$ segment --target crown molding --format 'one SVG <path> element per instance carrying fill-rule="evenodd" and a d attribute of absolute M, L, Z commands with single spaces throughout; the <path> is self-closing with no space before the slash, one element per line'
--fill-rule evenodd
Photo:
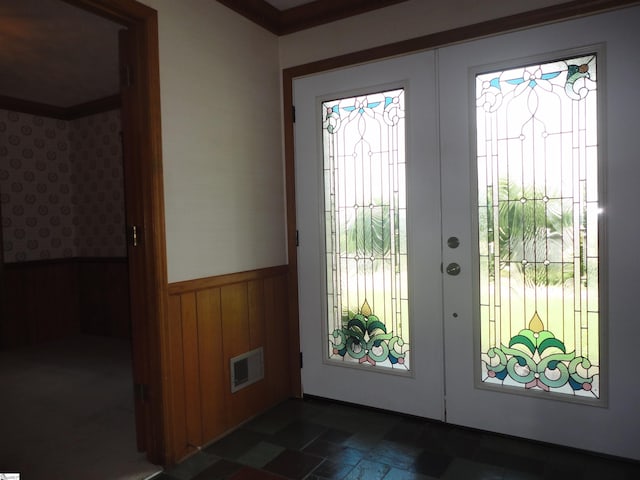
<path fill-rule="evenodd" d="M 306 4 L 284 10 L 278 10 L 264 0 L 217 0 L 217 1 L 273 33 L 280 36 L 292 33 L 323 24 L 393 5 L 408 0 L 316 0 Z"/>
<path fill-rule="evenodd" d="M 119 94 L 110 96 L 83 103 L 67 107 L 63 107 L 6 96 L 0 95 L 0 109 L 2 109 L 45 117 L 59 119 L 68 121 L 87 116 L 120 108 L 121 106 L 121 98 Z"/>

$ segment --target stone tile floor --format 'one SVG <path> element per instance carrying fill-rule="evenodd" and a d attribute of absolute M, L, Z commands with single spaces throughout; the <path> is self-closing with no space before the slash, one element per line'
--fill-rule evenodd
<path fill-rule="evenodd" d="M 455 480 L 640 480 L 640 463 L 598 456 L 570 449 L 456 427 L 436 422 L 316 399 L 287 401 L 239 428 L 173 468 L 154 476 L 152 480 L 280 480 L 284 479 L 309 480 L 427 480 L 432 479 Z"/>

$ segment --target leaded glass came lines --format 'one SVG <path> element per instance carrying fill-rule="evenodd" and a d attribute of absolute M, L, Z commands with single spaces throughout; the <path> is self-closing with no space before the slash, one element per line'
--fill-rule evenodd
<path fill-rule="evenodd" d="M 476 106 L 480 275 L 481 373 L 484 383 L 598 398 L 600 394 L 599 285 L 599 206 L 596 58 L 596 54 L 476 75 Z"/>
<path fill-rule="evenodd" d="M 322 102 L 324 176 L 325 250 L 326 263 L 328 359 L 362 366 L 409 370 L 409 347 L 406 220 L 404 89 L 388 91 Z"/>

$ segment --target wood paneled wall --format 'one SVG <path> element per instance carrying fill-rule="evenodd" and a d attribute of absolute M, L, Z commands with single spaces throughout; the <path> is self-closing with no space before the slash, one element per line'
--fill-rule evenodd
<path fill-rule="evenodd" d="M 291 396 L 288 308 L 287 266 L 282 266 L 248 272 L 170 284 L 169 289 L 169 348 L 171 388 L 171 435 L 172 441 L 170 456 L 176 462 L 247 420 Z M 264 347 L 265 379 L 231 394 L 230 358 L 259 347 Z"/>
<path fill-rule="evenodd" d="M 79 308 L 80 316 L 81 333 L 122 338 L 130 338 L 131 332 L 128 259 L 124 258 L 111 259 L 82 259 L 77 262 Z"/>
<path fill-rule="evenodd" d="M 36 344 L 80 333 L 128 337 L 130 328 L 128 282 L 128 267 L 126 258 L 74 259 L 13 263 L 4 264 L 4 276 L 3 283 L 5 290 L 2 318 L 0 322 L 0 346 L 7 348 Z"/>

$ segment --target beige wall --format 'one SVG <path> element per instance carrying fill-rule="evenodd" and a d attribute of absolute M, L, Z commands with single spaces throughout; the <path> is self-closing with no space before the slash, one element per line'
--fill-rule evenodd
<path fill-rule="evenodd" d="M 142 0 L 158 11 L 164 178 L 169 282 L 173 282 L 278 265 L 286 263 L 284 204 L 278 57 L 278 41 L 276 37 L 213 0 Z"/>
<path fill-rule="evenodd" d="M 494 0 L 487 2 L 472 0 L 450 0 L 444 3 L 413 0 L 384 9 L 279 38 L 212 0 L 141 0 L 159 12 L 160 69 L 167 246 L 169 282 L 173 282 L 284 264 L 286 255 L 282 146 L 280 69 L 320 59 L 559 3 L 559 0 Z"/>
<path fill-rule="evenodd" d="M 491 0 L 487 1 L 469 0 L 452 0 L 442 1 L 410 0 L 405 2 L 389 7 L 285 36 L 280 38 L 280 65 L 284 68 L 303 64 L 309 62 L 413 38 L 462 26 L 562 3 L 567 0 Z"/>

